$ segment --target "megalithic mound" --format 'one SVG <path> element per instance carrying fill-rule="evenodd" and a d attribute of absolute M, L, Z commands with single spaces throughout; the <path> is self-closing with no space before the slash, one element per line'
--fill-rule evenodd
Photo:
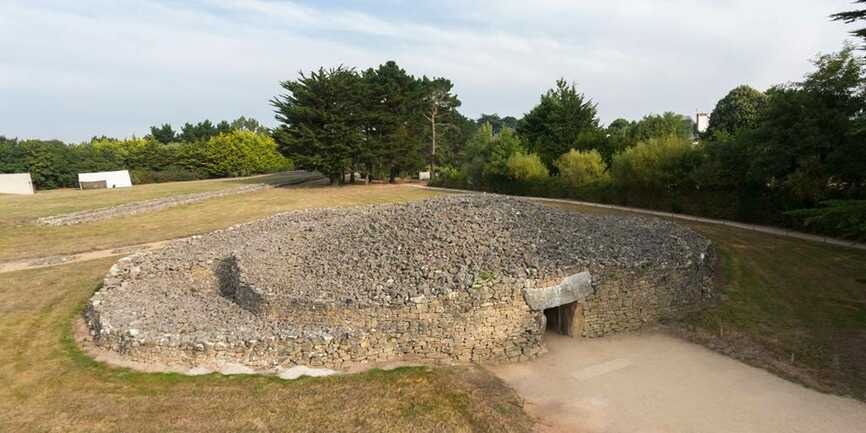
<path fill-rule="evenodd" d="M 543 335 L 547 326 L 575 336 L 594 337 L 635 328 L 698 308 L 711 296 L 712 243 L 691 230 L 660 219 L 580 214 L 519 199 L 482 194 L 441 197 L 413 203 L 296 211 L 169 244 L 166 248 L 121 259 L 112 269 L 84 312 L 95 343 L 134 360 L 198 364 L 216 360 L 243 363 L 253 367 L 302 365 L 342 368 L 361 363 L 402 360 L 444 361 L 523 360 L 543 354 Z"/>

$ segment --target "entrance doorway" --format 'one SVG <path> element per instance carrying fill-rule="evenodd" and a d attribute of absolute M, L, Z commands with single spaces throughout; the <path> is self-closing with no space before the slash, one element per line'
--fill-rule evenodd
<path fill-rule="evenodd" d="M 548 331 L 554 332 L 572 337 L 581 336 L 584 323 L 582 307 L 577 302 L 573 302 L 550 308 L 543 310 L 546 318 L 546 327 Z"/>

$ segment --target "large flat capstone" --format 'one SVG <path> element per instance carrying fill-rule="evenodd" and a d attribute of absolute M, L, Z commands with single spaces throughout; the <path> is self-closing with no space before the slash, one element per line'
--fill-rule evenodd
<path fill-rule="evenodd" d="M 567 277 L 558 285 L 541 288 L 528 288 L 524 289 L 524 297 L 527 304 L 534 310 L 538 311 L 563 305 L 581 300 L 593 294 L 594 290 L 591 284 L 592 280 L 589 272 L 581 272 Z"/>

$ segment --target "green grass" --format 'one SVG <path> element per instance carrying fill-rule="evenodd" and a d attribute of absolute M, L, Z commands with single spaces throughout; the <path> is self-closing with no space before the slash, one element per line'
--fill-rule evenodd
<path fill-rule="evenodd" d="M 62 189 L 39 191 L 34 195 L 30 196 L 0 194 L 0 222 L 7 224 L 23 224 L 40 217 L 91 209 L 113 206 L 126 203 L 183 194 L 213 191 L 240 186 L 251 183 L 265 183 L 277 185 L 287 181 L 293 176 L 289 173 L 277 173 L 269 175 L 241 178 L 219 179 L 139 185 L 128 188 L 93 190 Z"/>

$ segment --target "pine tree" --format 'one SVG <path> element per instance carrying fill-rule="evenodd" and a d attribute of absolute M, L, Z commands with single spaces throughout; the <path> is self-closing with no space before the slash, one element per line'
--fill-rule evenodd
<path fill-rule="evenodd" d="M 859 10 L 855 10 L 842 12 L 831 15 L 831 19 L 835 21 L 841 21 L 845 23 L 853 23 L 857 21 L 861 21 L 866 20 L 866 9 L 861 9 Z M 852 35 L 865 39 L 866 39 L 866 28 L 861 28 L 851 32 Z M 866 0 L 857 0 L 853 3 L 860 4 L 866 4 Z"/>

